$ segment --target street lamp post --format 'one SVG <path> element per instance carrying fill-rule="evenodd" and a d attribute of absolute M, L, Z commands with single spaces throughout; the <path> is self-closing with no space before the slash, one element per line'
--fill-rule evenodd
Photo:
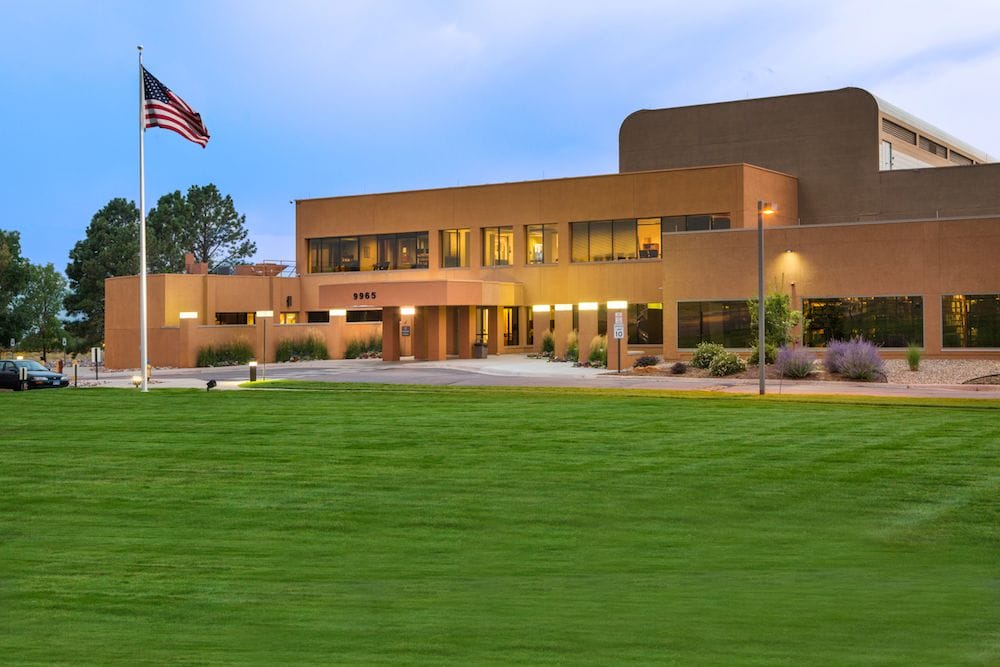
<path fill-rule="evenodd" d="M 763 244 L 763 216 L 773 214 L 777 208 L 770 202 L 758 200 L 757 205 L 757 220 L 758 228 L 757 232 L 758 260 L 758 342 L 757 346 L 758 356 L 759 394 L 763 396 L 766 392 L 765 367 L 766 363 L 765 342 L 765 304 L 764 281 Z"/>
<path fill-rule="evenodd" d="M 274 314 L 272 310 L 257 310 L 255 316 L 257 320 L 262 320 L 262 344 L 263 348 L 261 358 L 261 380 L 266 380 L 266 357 L 267 353 L 266 336 L 266 324 L 267 318 L 271 318 Z"/>

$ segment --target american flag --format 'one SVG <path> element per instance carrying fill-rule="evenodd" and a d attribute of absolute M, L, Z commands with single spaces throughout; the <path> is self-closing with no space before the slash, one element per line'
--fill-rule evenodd
<path fill-rule="evenodd" d="M 158 127 L 171 130 L 191 141 L 205 147 L 210 137 L 200 115 L 178 96 L 153 76 L 143 67 L 145 106 L 145 128 Z"/>

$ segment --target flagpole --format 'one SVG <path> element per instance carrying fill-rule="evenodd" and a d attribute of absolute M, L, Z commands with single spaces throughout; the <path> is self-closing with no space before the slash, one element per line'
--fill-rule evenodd
<path fill-rule="evenodd" d="M 138 48 L 139 67 L 139 199 L 140 221 L 140 322 L 141 392 L 148 392 L 148 373 L 147 302 L 146 231 L 144 181 L 144 149 L 145 109 L 144 79 L 142 61 L 142 52 L 143 48 L 140 44 Z"/>

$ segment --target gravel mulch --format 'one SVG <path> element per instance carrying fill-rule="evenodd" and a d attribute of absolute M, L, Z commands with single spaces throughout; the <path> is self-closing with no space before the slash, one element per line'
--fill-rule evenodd
<path fill-rule="evenodd" d="M 985 360 L 929 359 L 921 360 L 918 371 L 910 371 L 906 361 L 902 359 L 890 359 L 885 361 L 886 381 L 893 384 L 918 385 L 954 385 L 966 383 L 985 384 L 1000 384 L 1000 361 Z M 657 376 L 672 375 L 670 368 L 672 361 L 653 367 L 631 369 L 623 372 L 633 375 L 648 375 Z M 806 379 L 812 381 L 840 381 L 844 378 L 828 375 L 818 363 L 817 370 Z M 709 377 L 709 371 L 688 366 L 687 372 L 677 377 Z M 756 367 L 750 367 L 746 372 L 735 377 L 754 379 L 758 377 Z M 769 379 L 779 379 L 778 373 L 769 366 L 766 374 Z M 795 382 L 786 378 L 785 382 Z"/>

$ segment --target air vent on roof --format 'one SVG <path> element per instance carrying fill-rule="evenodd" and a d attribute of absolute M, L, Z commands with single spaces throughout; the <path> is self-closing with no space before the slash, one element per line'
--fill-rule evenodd
<path fill-rule="evenodd" d="M 949 158 L 951 162 L 960 165 L 970 165 L 974 163 L 973 160 L 967 157 L 952 150 L 950 153 Z"/>
<path fill-rule="evenodd" d="M 882 121 L 882 128 L 883 132 L 915 145 L 917 142 L 917 137 L 916 133 L 901 126 L 887 119 L 883 118 Z"/>
<path fill-rule="evenodd" d="M 919 147 L 942 158 L 948 158 L 948 152 L 946 147 L 935 142 L 922 135 L 919 139 Z"/>

